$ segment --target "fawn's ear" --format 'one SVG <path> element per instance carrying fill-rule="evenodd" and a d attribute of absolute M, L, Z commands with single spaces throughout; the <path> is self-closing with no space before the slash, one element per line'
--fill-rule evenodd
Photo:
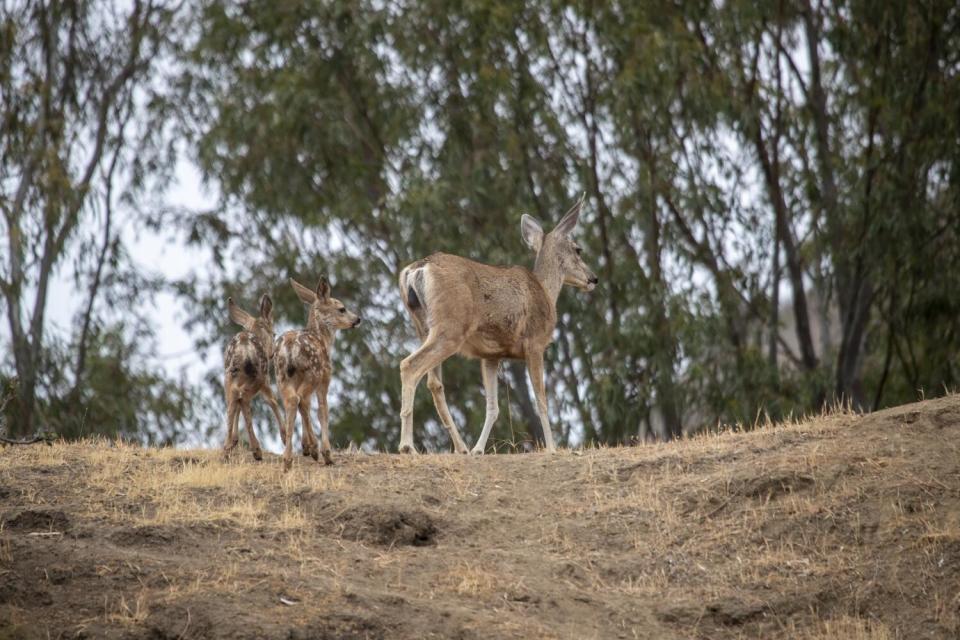
<path fill-rule="evenodd" d="M 228 310 L 230 319 L 237 324 L 248 330 L 253 328 L 255 318 L 235 304 L 231 298 L 228 298 Z"/>
<path fill-rule="evenodd" d="M 260 303 L 260 314 L 262 318 L 267 319 L 272 319 L 272 311 L 273 305 L 271 297 L 266 293 L 261 296 Z"/>
<path fill-rule="evenodd" d="M 331 287 L 329 282 L 326 276 L 322 276 L 316 290 L 316 294 L 319 299 L 325 302 L 329 300 L 331 292 Z"/>
<path fill-rule="evenodd" d="M 290 282 L 300 300 L 307 305 L 313 304 L 316 300 L 317 296 L 313 291 L 291 278 Z"/>

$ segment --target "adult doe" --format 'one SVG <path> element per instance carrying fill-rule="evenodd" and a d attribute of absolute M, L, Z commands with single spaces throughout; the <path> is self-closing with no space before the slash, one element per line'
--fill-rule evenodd
<path fill-rule="evenodd" d="M 256 318 L 236 305 L 232 298 L 228 298 L 228 311 L 230 319 L 243 328 L 229 343 L 224 354 L 224 387 L 227 406 L 227 423 L 228 431 L 224 446 L 224 452 L 229 452 L 239 443 L 239 413 L 243 413 L 251 449 L 255 460 L 262 460 L 262 449 L 254 431 L 251 413 L 251 401 L 258 393 L 262 394 L 270 406 L 283 434 L 283 423 L 277 402 L 272 392 L 269 381 L 269 367 L 274 348 L 272 301 L 269 295 L 265 294 L 260 299 L 260 315 Z"/>
<path fill-rule="evenodd" d="M 543 371 L 543 354 L 552 337 L 556 322 L 556 301 L 564 284 L 592 292 L 599 280 L 580 258 L 581 248 L 569 237 L 577 222 L 584 200 L 583 195 L 551 232 L 546 233 L 535 219 L 525 213 L 521 220 L 522 237 L 537 256 L 533 271 L 519 266 L 491 266 L 453 255 L 437 253 L 409 265 L 401 271 L 399 279 L 401 296 L 423 345 L 402 361 L 400 366 L 402 387 L 400 452 L 415 453 L 413 437 L 413 404 L 416 387 L 425 374 L 440 419 L 450 436 L 456 453 L 468 452 L 447 407 L 441 375 L 441 363 L 454 354 L 481 359 L 481 368 L 486 397 L 486 415 L 482 431 L 471 453 L 482 454 L 498 413 L 497 390 L 497 371 L 501 359 L 525 359 L 537 402 L 537 409 L 548 452 L 556 451 L 548 418 Z"/>
<path fill-rule="evenodd" d="M 319 461 L 317 440 L 311 424 L 309 413 L 312 394 L 316 395 L 318 402 L 318 418 L 321 426 L 322 454 L 326 464 L 332 464 L 328 416 L 327 393 L 332 373 L 331 350 L 336 330 L 355 327 L 360 324 L 360 317 L 346 309 L 342 303 L 330 296 L 331 286 L 324 276 L 314 292 L 291 278 L 291 284 L 301 301 L 309 306 L 306 330 L 285 332 L 277 341 L 275 364 L 279 390 L 284 404 L 286 419 L 284 461 L 284 470 L 289 470 L 292 464 L 292 444 L 296 414 L 299 410 L 303 432 L 302 440 L 303 454 Z"/>

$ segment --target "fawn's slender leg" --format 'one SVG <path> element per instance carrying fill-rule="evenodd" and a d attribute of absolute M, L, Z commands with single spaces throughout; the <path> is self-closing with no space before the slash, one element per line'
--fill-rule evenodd
<path fill-rule="evenodd" d="M 468 450 L 454 421 L 450 413 L 446 402 L 442 377 L 441 364 L 431 369 L 427 374 L 427 385 L 433 397 L 434 403 L 442 424 L 447 430 L 452 442 L 453 446 L 455 452 L 466 454 Z"/>
<path fill-rule="evenodd" d="M 292 448 L 296 417 L 299 400 L 294 393 L 284 393 L 284 407 L 286 426 L 287 439 L 285 444 L 283 458 L 284 470 L 288 472 L 292 465 Z"/>
<path fill-rule="evenodd" d="M 413 438 L 413 405 L 416 388 L 420 381 L 427 372 L 439 365 L 447 358 L 458 350 L 460 344 L 447 338 L 439 338 L 436 333 L 431 332 L 424 343 L 417 350 L 402 361 L 400 366 L 402 389 L 401 420 L 401 434 L 399 450 L 402 453 L 416 453 Z"/>
<path fill-rule="evenodd" d="M 255 460 L 262 460 L 262 449 L 255 433 L 250 402 L 251 404 L 251 398 L 242 398 L 240 401 L 241 410 L 243 414 L 251 450 Z"/>
<path fill-rule="evenodd" d="M 273 393 L 269 383 L 265 383 L 260 391 L 269 405 L 274 415 L 278 425 L 282 442 L 285 446 L 287 439 L 284 421 L 281 415 L 278 403 Z"/>
<path fill-rule="evenodd" d="M 303 411 L 309 412 L 310 406 L 310 395 L 312 392 L 309 387 L 305 388 L 301 387 L 299 390 L 300 403 L 299 410 L 301 416 L 302 428 L 301 447 L 302 455 L 306 457 L 313 457 L 316 461 L 318 458 L 318 446 L 316 437 L 311 424 L 308 420 L 303 418 Z"/>
<path fill-rule="evenodd" d="M 482 377 L 486 399 L 486 414 L 482 431 L 471 453 L 476 454 L 484 454 L 486 443 L 499 414 L 497 373 L 499 365 L 499 360 L 493 359 L 484 359 L 481 364 L 482 368 Z"/>
<path fill-rule="evenodd" d="M 228 453 L 234 449 L 237 445 L 239 440 L 238 431 L 238 421 L 240 410 L 240 404 L 237 398 L 233 396 L 232 392 L 228 392 L 227 403 L 227 436 L 224 443 L 224 452 Z"/>
<path fill-rule="evenodd" d="M 316 437 L 309 414 L 310 404 L 310 395 L 303 395 L 299 405 L 299 412 L 301 417 L 303 434 L 304 451 L 307 451 L 307 447 L 309 446 L 309 456 L 318 461 L 319 459 L 319 448 Z M 309 437 L 309 445 L 307 443 Z"/>
<path fill-rule="evenodd" d="M 527 359 L 528 373 L 533 388 L 537 403 L 537 412 L 540 419 L 545 441 L 546 450 L 551 453 L 556 451 L 547 411 L 547 406 L 544 382 L 543 359 L 543 352 L 528 355 Z"/>
<path fill-rule="evenodd" d="M 331 451 L 329 417 L 327 396 L 329 385 L 329 379 L 321 382 L 316 393 L 318 404 L 318 420 L 320 424 L 321 440 L 321 452 L 323 456 L 325 464 L 329 465 L 333 464 Z"/>

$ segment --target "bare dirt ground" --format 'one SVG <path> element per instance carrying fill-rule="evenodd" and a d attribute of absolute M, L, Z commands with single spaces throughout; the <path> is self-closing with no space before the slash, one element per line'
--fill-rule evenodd
<path fill-rule="evenodd" d="M 223 462 L 218 451 L 158 450 L 101 442 L 10 447 L 0 453 L 0 638 L 823 638 L 960 638 L 960 395 L 863 416 L 836 414 L 798 424 L 641 447 L 508 456 L 337 454 L 332 468 L 301 458 L 286 476 L 276 456 L 256 464 L 245 451 Z"/>

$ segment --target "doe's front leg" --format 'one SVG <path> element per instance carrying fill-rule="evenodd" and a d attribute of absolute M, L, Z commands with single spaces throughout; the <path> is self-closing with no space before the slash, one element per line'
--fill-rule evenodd
<path fill-rule="evenodd" d="M 547 411 L 547 405 L 544 380 L 543 359 L 542 351 L 541 353 L 528 356 L 527 361 L 528 373 L 534 392 L 537 404 L 537 412 L 540 419 L 545 441 L 545 447 L 548 452 L 554 453 L 556 449 Z"/>

